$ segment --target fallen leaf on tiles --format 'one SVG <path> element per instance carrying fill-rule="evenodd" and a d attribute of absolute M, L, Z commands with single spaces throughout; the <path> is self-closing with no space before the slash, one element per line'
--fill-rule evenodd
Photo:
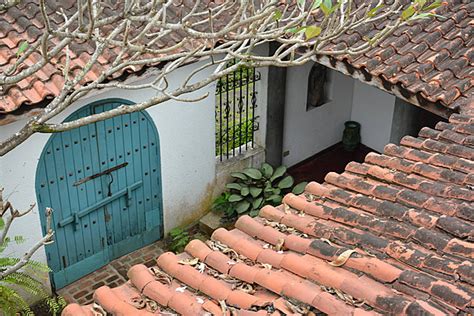
<path fill-rule="evenodd" d="M 154 301 L 150 299 L 146 298 L 147 307 L 150 311 L 154 313 L 155 312 L 159 309 L 159 307 L 157 303 L 157 302 Z"/>
<path fill-rule="evenodd" d="M 281 250 L 276 252 L 279 254 L 283 254 L 285 252 Z"/>
<path fill-rule="evenodd" d="M 345 301 L 346 299 L 343 292 L 339 291 L 338 289 L 334 289 L 335 293 L 341 300 Z"/>
<path fill-rule="evenodd" d="M 303 212 L 301 212 L 297 214 L 299 215 L 297 216 L 301 217 L 305 217 L 305 213 Z"/>
<path fill-rule="evenodd" d="M 284 209 L 285 213 L 288 213 L 286 214 L 290 213 L 290 209 L 289 204 L 288 206 L 285 202 L 284 204 Z"/>
<path fill-rule="evenodd" d="M 201 274 L 205 272 L 206 266 L 204 263 L 200 263 L 197 268 L 197 269 Z"/>
<path fill-rule="evenodd" d="M 196 297 L 196 301 L 200 304 L 203 304 L 204 303 L 204 299 L 200 298 L 201 297 Z"/>
<path fill-rule="evenodd" d="M 282 248 L 284 244 L 285 240 L 282 238 L 280 238 L 275 246 L 275 250 L 278 251 L 282 250 Z"/>
<path fill-rule="evenodd" d="M 268 244 L 264 244 L 263 247 L 265 249 L 267 249 L 271 246 Z"/>
<path fill-rule="evenodd" d="M 242 283 L 241 285 L 236 288 L 246 293 L 250 294 L 254 294 L 255 292 L 255 290 L 252 285 L 251 285 L 247 283 Z"/>
<path fill-rule="evenodd" d="M 175 292 L 176 291 L 177 292 L 184 293 L 186 288 L 188 287 L 185 286 L 181 287 L 176 288 Z"/>
<path fill-rule="evenodd" d="M 263 263 L 261 265 L 264 269 L 268 269 L 271 270 L 272 269 L 272 265 Z"/>
<path fill-rule="evenodd" d="M 355 250 L 347 250 L 342 253 L 334 260 L 328 263 L 333 266 L 339 267 L 345 264 L 346 262 L 350 257 L 353 253 L 358 252 Z"/>
<path fill-rule="evenodd" d="M 332 246 L 333 246 L 333 244 L 330 240 L 325 238 L 321 238 L 320 240 L 325 242 Z"/>
<path fill-rule="evenodd" d="M 96 303 L 94 303 L 92 309 L 94 313 L 94 316 L 103 316 L 107 315 L 107 313 L 103 308 L 102 306 Z"/>
<path fill-rule="evenodd" d="M 228 261 L 227 264 L 230 265 L 234 265 L 237 263 L 234 261 Z"/>
<path fill-rule="evenodd" d="M 136 297 L 131 298 L 131 305 L 138 309 L 142 309 L 146 307 L 146 301 L 141 297 L 138 296 Z"/>
<path fill-rule="evenodd" d="M 195 264 L 199 263 L 199 258 L 195 258 L 193 259 L 186 259 L 178 261 L 179 264 L 188 265 L 197 265 Z"/>
<path fill-rule="evenodd" d="M 220 300 L 219 302 L 221 309 L 223 313 L 223 315 L 226 315 L 228 309 L 226 304 L 224 300 Z"/>

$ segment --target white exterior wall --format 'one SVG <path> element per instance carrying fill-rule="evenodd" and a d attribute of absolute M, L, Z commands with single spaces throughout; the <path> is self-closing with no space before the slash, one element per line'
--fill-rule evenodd
<path fill-rule="evenodd" d="M 215 157 L 215 83 L 193 93 L 185 95 L 186 98 L 195 98 L 208 92 L 207 98 L 198 102 L 186 103 L 171 100 L 146 110 L 154 121 L 159 134 L 160 142 L 164 228 L 165 234 L 171 229 L 198 219 L 210 206 L 215 188 L 217 161 Z M 36 201 L 35 179 L 37 166 L 41 153 L 49 138 L 50 134 L 35 134 L 18 147 L 0 159 L 0 185 L 5 187 L 5 194 L 17 209 L 26 209 L 31 203 Z M 146 101 L 158 93 L 151 89 L 143 89 L 138 91 L 113 89 L 106 91 L 100 91 L 78 101 L 51 122 L 60 122 L 81 107 L 98 100 L 113 98 L 120 98 L 136 102 Z M 19 256 L 42 236 L 38 210 L 36 207 L 29 216 L 16 220 L 11 230 L 11 235 L 23 235 L 26 239 L 25 244 L 12 246 L 8 255 Z M 259 107 L 256 112 L 260 117 L 260 129 L 256 136 L 256 144 L 263 144 L 265 137 L 266 97 L 267 69 L 261 69 L 262 77 L 257 86 L 259 93 L 257 97 Z M 171 87 L 175 86 L 202 63 L 195 63 L 181 68 L 167 78 Z M 26 119 L 0 127 L 0 140 L 4 140 L 25 125 Z M 34 259 L 46 263 L 45 249 L 40 249 L 35 255 Z M 211 73 L 212 68 L 200 73 L 195 79 L 205 78 Z M 146 79 L 143 77 L 136 81 L 137 85 L 153 79 L 151 74 Z"/>
<path fill-rule="evenodd" d="M 329 70 L 330 83 L 329 92 L 329 96 L 330 102 L 321 106 L 306 111 L 308 79 L 309 73 L 313 64 L 309 63 L 302 66 L 287 69 L 287 87 L 285 105 L 284 134 L 283 143 L 283 152 L 289 151 L 289 155 L 283 157 L 283 164 L 287 166 L 291 166 L 341 141 L 345 121 L 350 120 L 351 115 L 353 84 L 354 80 L 351 78 L 333 70 Z"/>
<path fill-rule="evenodd" d="M 390 142 L 391 130 L 396 97 L 377 88 L 354 79 L 354 88 L 351 119 L 361 124 L 361 142 L 365 145 L 377 151 L 382 152 L 385 145 Z"/>

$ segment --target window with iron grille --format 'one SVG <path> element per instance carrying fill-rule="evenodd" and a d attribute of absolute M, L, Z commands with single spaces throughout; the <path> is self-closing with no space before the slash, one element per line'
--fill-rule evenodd
<path fill-rule="evenodd" d="M 261 77 L 260 73 L 253 68 L 243 66 L 232 73 L 222 78 L 217 82 L 216 95 L 215 121 L 216 123 L 216 155 L 221 161 L 240 154 L 246 150 L 254 147 L 255 139 L 255 133 L 258 129 L 258 116 L 254 113 L 257 106 L 257 91 L 256 83 Z"/>

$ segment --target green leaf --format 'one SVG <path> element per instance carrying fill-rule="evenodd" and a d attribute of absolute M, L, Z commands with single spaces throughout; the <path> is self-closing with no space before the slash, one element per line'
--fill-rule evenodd
<path fill-rule="evenodd" d="M 413 5 L 410 5 L 409 7 L 402 12 L 401 17 L 402 20 L 406 20 L 410 18 L 410 17 L 414 15 L 415 11 L 415 9 Z"/>
<path fill-rule="evenodd" d="M 238 179 L 246 181 L 244 180 L 247 180 L 247 176 L 244 174 L 240 172 L 234 172 L 230 174 L 232 175 L 231 176 Z"/>
<path fill-rule="evenodd" d="M 276 21 L 280 20 L 282 16 L 282 12 L 281 11 L 277 9 L 274 13 L 273 18 L 274 21 Z"/>
<path fill-rule="evenodd" d="M 286 176 L 279 182 L 277 186 L 281 189 L 285 189 L 289 188 L 294 185 L 294 180 L 292 176 Z"/>
<path fill-rule="evenodd" d="M 250 187 L 250 195 L 251 193 L 252 197 L 256 198 L 257 197 L 261 194 L 263 190 L 262 188 L 254 187 Z"/>
<path fill-rule="evenodd" d="M 273 172 L 273 167 L 271 165 L 267 163 L 263 163 L 261 167 L 261 171 L 262 171 L 264 177 L 266 178 L 270 178 L 272 176 Z"/>
<path fill-rule="evenodd" d="M 296 34 L 297 33 L 298 33 L 305 30 L 306 28 L 306 26 L 301 26 L 303 27 L 294 27 L 287 29 L 287 32 Z"/>
<path fill-rule="evenodd" d="M 239 190 L 239 192 L 242 188 L 242 186 L 240 184 L 236 183 L 228 183 L 227 185 L 226 183 L 226 188 L 228 189 L 232 189 Z"/>
<path fill-rule="evenodd" d="M 416 5 L 417 3 L 418 8 L 422 8 L 426 3 L 426 0 L 415 0 Z"/>
<path fill-rule="evenodd" d="M 28 47 L 28 43 L 27 41 L 23 41 L 20 45 L 17 51 L 16 56 L 18 58 L 25 52 Z"/>
<path fill-rule="evenodd" d="M 316 0 L 315 2 L 314 0 L 313 6 L 312 4 L 311 10 L 315 10 L 315 9 L 319 8 L 322 2 L 322 0 Z"/>
<path fill-rule="evenodd" d="M 250 191 L 248 187 L 242 187 L 241 191 L 240 192 L 241 195 L 245 197 L 246 196 L 250 193 Z"/>
<path fill-rule="evenodd" d="M 231 196 L 230 194 L 229 201 L 230 202 L 237 202 L 243 200 L 243 197 L 240 195 L 236 194 L 232 194 Z"/>
<path fill-rule="evenodd" d="M 2 230 L 4 228 L 5 224 L 5 223 L 2 217 L 0 217 L 0 230 Z"/>
<path fill-rule="evenodd" d="M 296 195 L 298 195 L 303 193 L 307 184 L 307 182 L 302 182 L 298 184 L 292 189 L 292 193 Z"/>
<path fill-rule="evenodd" d="M 255 217 L 259 214 L 259 210 L 253 210 L 252 211 L 251 210 L 249 214 L 251 217 Z"/>
<path fill-rule="evenodd" d="M 421 14 L 417 14 L 412 17 L 415 19 L 424 19 L 433 17 L 434 15 L 430 13 L 419 13 Z"/>
<path fill-rule="evenodd" d="M 333 5 L 332 4 L 332 0 L 323 0 L 324 5 L 329 9 L 331 9 Z"/>
<path fill-rule="evenodd" d="M 15 243 L 18 245 L 24 243 L 25 241 L 24 237 L 20 235 L 16 235 L 18 236 L 14 236 Z"/>
<path fill-rule="evenodd" d="M 266 187 L 264 190 L 265 193 L 272 193 L 274 189 L 274 188 L 270 186 L 271 187 Z"/>
<path fill-rule="evenodd" d="M 305 31 L 305 36 L 307 40 L 309 40 L 320 35 L 320 34 L 322 30 L 320 27 L 316 26 L 308 26 Z"/>
<path fill-rule="evenodd" d="M 320 7 L 326 17 L 327 16 L 330 14 L 330 8 L 328 8 L 323 2 L 320 6 Z"/>
<path fill-rule="evenodd" d="M 248 168 L 243 171 L 243 172 L 245 175 L 255 180 L 260 180 L 263 176 L 259 169 L 252 168 Z"/>
<path fill-rule="evenodd" d="M 372 9 L 367 13 L 368 17 L 373 17 L 378 14 L 378 12 L 383 6 L 384 8 L 384 4 L 380 4 L 382 5 L 377 6 Z"/>
<path fill-rule="evenodd" d="M 170 231 L 170 236 L 174 237 L 180 235 L 184 232 L 184 230 L 180 228 L 175 228 Z"/>
<path fill-rule="evenodd" d="M 247 201 L 246 200 L 239 202 L 236 206 L 236 211 L 237 213 L 241 214 L 247 211 L 249 208 L 251 204 Z"/>
<path fill-rule="evenodd" d="M 282 196 L 277 194 L 273 194 L 275 195 L 272 195 L 265 200 L 271 202 L 273 202 L 271 203 L 277 204 L 281 203 L 282 199 Z"/>
<path fill-rule="evenodd" d="M 437 8 L 441 6 L 442 5 L 442 1 L 440 0 L 436 0 L 436 1 L 424 8 L 422 9 L 425 11 L 429 11 Z"/>
<path fill-rule="evenodd" d="M 305 3 L 305 0 L 297 0 L 297 4 L 301 7 L 304 7 Z"/>
<path fill-rule="evenodd" d="M 272 182 L 285 174 L 287 169 L 285 166 L 279 166 L 275 171 L 270 179 L 271 183 Z"/>
<path fill-rule="evenodd" d="M 263 201 L 263 197 L 260 197 L 256 199 L 252 202 L 252 205 L 253 209 L 258 210 L 262 205 Z"/>

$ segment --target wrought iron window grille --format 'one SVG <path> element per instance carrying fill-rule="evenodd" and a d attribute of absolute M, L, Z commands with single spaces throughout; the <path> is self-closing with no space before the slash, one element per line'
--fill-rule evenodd
<path fill-rule="evenodd" d="M 217 82 L 216 91 L 216 104 L 215 111 L 216 133 L 216 156 L 222 161 L 241 154 L 249 148 L 253 148 L 255 144 L 255 132 L 259 129 L 258 118 L 255 114 L 255 109 L 258 107 L 257 102 L 258 91 L 256 89 L 256 82 L 261 79 L 261 74 L 253 68 L 241 67 L 240 68 L 222 78 Z"/>

